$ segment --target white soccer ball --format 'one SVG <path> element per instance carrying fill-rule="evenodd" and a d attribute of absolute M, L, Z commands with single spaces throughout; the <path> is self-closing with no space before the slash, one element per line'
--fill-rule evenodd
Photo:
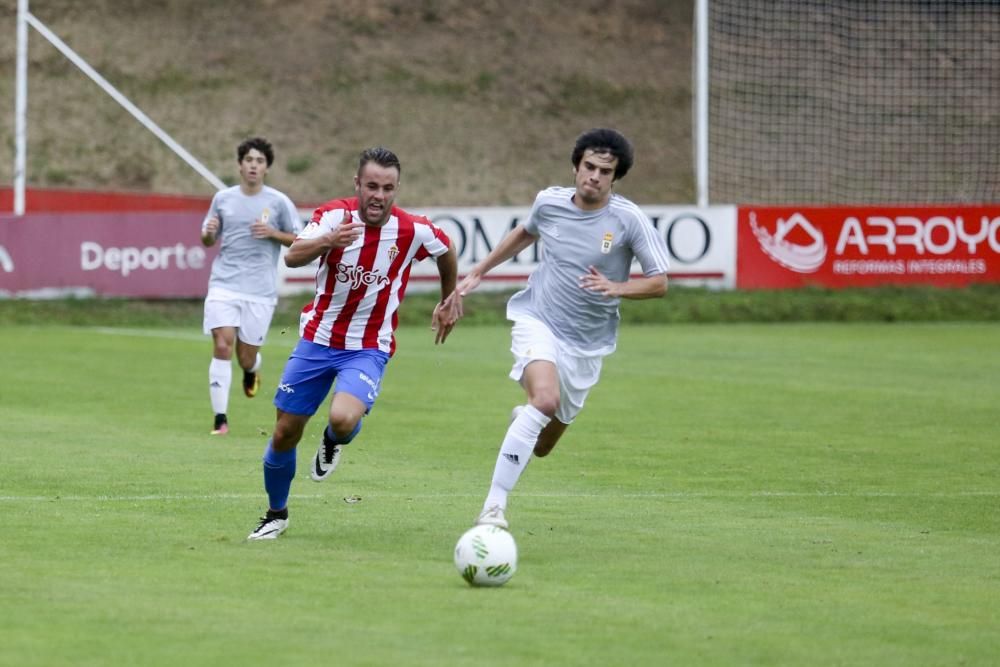
<path fill-rule="evenodd" d="M 456 568 L 463 578 L 472 586 L 500 586 L 507 582 L 515 573 L 517 565 L 517 548 L 513 537 L 507 530 L 491 525 L 476 525 L 461 536 L 455 547 L 454 560 Z"/>

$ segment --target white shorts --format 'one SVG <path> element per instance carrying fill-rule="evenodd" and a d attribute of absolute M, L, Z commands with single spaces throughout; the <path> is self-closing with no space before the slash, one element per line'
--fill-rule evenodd
<path fill-rule="evenodd" d="M 238 329 L 238 338 L 245 343 L 258 347 L 264 344 L 275 308 L 275 305 L 236 299 L 221 299 L 209 298 L 205 300 L 203 328 L 205 334 L 210 334 L 212 330 L 221 327 L 234 327 Z"/>
<path fill-rule="evenodd" d="M 555 418 L 565 424 L 570 424 L 581 411 L 591 388 L 598 382 L 604 356 L 581 356 L 568 352 L 548 327 L 540 321 L 529 318 L 515 320 L 513 325 L 511 351 L 515 360 L 509 375 L 511 379 L 520 382 L 526 366 L 533 361 L 544 360 L 554 363 L 557 369 L 560 388 L 560 399 Z"/>

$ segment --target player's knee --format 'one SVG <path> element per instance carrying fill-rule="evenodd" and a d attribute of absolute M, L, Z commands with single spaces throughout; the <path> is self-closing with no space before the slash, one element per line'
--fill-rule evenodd
<path fill-rule="evenodd" d="M 280 452 L 287 451 L 296 447 L 302 436 L 304 425 L 297 421 L 278 418 L 272 436 L 272 447 L 275 451 Z"/>
<path fill-rule="evenodd" d="M 557 393 L 552 395 L 540 395 L 532 397 L 530 403 L 533 407 L 544 415 L 550 418 L 554 416 L 559 407 L 559 398 Z"/>
<path fill-rule="evenodd" d="M 361 417 L 350 414 L 342 413 L 331 413 L 329 421 L 330 426 L 337 438 L 345 438 L 351 435 L 355 430 Z"/>
<path fill-rule="evenodd" d="M 283 428 L 280 424 L 276 426 L 272 436 L 272 448 L 277 452 L 285 452 L 295 448 L 301 438 L 301 431 L 296 431 L 292 429 Z"/>

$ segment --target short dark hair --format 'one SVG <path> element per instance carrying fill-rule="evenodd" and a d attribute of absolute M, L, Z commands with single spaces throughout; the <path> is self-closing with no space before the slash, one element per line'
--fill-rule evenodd
<path fill-rule="evenodd" d="M 237 151 L 238 162 L 242 162 L 247 153 L 252 149 L 258 150 L 265 156 L 268 168 L 272 165 L 274 158 L 273 146 L 265 139 L 261 137 L 253 137 L 245 140 L 238 146 Z"/>
<path fill-rule="evenodd" d="M 366 163 L 373 162 L 380 166 L 387 168 L 395 168 L 401 175 L 401 165 L 398 157 L 390 149 L 380 146 L 365 149 L 360 155 L 358 169 L 359 176 Z"/>
<path fill-rule="evenodd" d="M 605 128 L 595 128 L 582 133 L 577 139 L 571 157 L 573 167 L 577 168 L 585 152 L 591 150 L 596 153 L 609 153 L 618 160 L 616 165 L 614 180 L 618 180 L 624 177 L 633 165 L 634 158 L 633 147 L 626 137 L 616 130 Z"/>

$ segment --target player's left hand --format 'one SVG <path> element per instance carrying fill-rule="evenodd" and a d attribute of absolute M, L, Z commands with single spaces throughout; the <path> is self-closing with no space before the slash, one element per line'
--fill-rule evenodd
<path fill-rule="evenodd" d="M 453 323 L 460 319 L 464 316 L 464 312 L 463 299 L 464 293 L 460 291 L 456 288 L 444 301 L 439 304 L 441 308 L 447 312 L 447 316 Z"/>
<path fill-rule="evenodd" d="M 443 344 L 454 327 L 457 319 L 454 314 L 454 308 L 448 304 L 447 302 L 438 303 L 433 310 L 431 328 L 435 333 L 435 344 Z"/>
<path fill-rule="evenodd" d="M 274 229 L 269 224 L 257 219 L 252 223 L 250 228 L 253 238 L 258 239 L 265 239 L 273 237 Z"/>
<path fill-rule="evenodd" d="M 596 292 L 608 297 L 616 297 L 621 296 L 621 284 L 610 280 L 591 265 L 588 268 L 588 273 L 579 278 L 579 286 L 584 289 Z"/>

